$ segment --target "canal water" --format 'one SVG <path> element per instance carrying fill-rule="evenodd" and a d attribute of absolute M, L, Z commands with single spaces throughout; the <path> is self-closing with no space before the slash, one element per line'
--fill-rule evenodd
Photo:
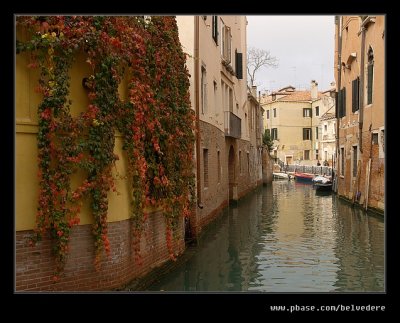
<path fill-rule="evenodd" d="M 275 181 L 270 185 L 259 189 L 242 199 L 236 207 L 231 206 L 222 211 L 222 216 L 208 227 L 196 245 L 188 248 L 188 260 L 146 289 L 152 291 L 239 291 L 262 292 L 359 292 L 384 291 L 384 222 L 382 217 L 368 214 L 331 194 L 319 195 L 311 185 L 285 181 Z"/>

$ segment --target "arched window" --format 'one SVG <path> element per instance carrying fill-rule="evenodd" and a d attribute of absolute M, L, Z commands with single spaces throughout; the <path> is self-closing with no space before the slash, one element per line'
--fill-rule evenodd
<path fill-rule="evenodd" d="M 371 104 L 372 103 L 373 87 L 373 81 L 374 61 L 374 55 L 373 50 L 370 46 L 369 48 L 368 53 L 368 61 L 367 80 L 367 87 L 368 85 L 367 92 L 367 104 Z"/>

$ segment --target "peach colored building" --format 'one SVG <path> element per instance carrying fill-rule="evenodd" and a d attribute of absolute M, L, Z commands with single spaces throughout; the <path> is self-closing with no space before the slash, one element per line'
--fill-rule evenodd
<path fill-rule="evenodd" d="M 338 138 L 337 147 L 338 153 L 336 190 L 339 195 L 361 205 L 365 208 L 373 208 L 383 213 L 384 205 L 385 137 L 385 26 L 385 16 L 335 16 L 335 28 L 335 77 L 337 85 L 338 98 L 337 113 L 338 121 L 337 126 Z"/>
<path fill-rule="evenodd" d="M 197 211 L 195 217 L 189 222 L 194 236 L 208 223 L 215 218 L 219 211 L 231 200 L 237 200 L 242 196 L 262 182 L 262 129 L 261 125 L 262 111 L 254 92 L 247 89 L 246 63 L 246 36 L 247 20 L 245 16 L 177 16 L 180 39 L 184 50 L 189 56 L 187 63 L 191 77 L 191 98 L 192 106 L 196 113 L 198 131 L 196 145 Z"/>

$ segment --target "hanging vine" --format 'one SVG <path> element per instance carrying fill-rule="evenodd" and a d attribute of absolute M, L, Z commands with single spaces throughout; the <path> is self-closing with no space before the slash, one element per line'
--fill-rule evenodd
<path fill-rule="evenodd" d="M 95 247 L 95 267 L 99 268 L 103 253 L 110 253 L 107 222 L 109 191 L 115 189 L 112 167 L 119 158 L 114 152 L 115 131 L 119 130 L 123 134 L 132 198 L 131 216 L 134 235 L 136 259 L 140 262 L 140 238 L 147 216 L 146 209 L 150 207 L 162 207 L 166 221 L 166 240 L 171 259 L 175 257 L 172 245 L 181 217 L 189 216 L 194 197 L 193 152 L 193 112 L 190 108 L 189 87 L 189 75 L 185 65 L 185 57 L 179 41 L 175 17 L 107 17 L 102 16 L 90 17 L 69 16 L 27 17 L 17 17 L 17 24 L 25 28 L 30 36 L 27 41 L 17 40 L 17 53 L 26 52 L 30 54 L 31 60 L 29 67 L 41 69 L 38 90 L 44 97 L 38 108 L 39 126 L 38 132 L 39 192 L 37 223 L 32 245 L 48 231 L 53 241 L 57 267 L 55 280 L 65 266 L 72 226 L 79 224 L 79 215 L 84 198 L 89 198 L 94 221 L 93 232 Z M 85 52 L 92 74 L 85 80 L 90 102 L 85 112 L 76 117 L 71 117 L 69 96 L 70 80 L 69 71 L 78 52 Z M 76 190 L 71 189 L 71 175 L 78 170 L 82 170 L 88 175 Z M 117 88 L 125 76 L 128 80 L 129 93 L 127 103 L 121 100 Z"/>

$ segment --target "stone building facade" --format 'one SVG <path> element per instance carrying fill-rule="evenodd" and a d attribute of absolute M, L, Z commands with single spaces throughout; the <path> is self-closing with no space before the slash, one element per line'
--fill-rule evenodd
<path fill-rule="evenodd" d="M 383 213 L 384 208 L 385 174 L 385 22 L 385 16 L 335 16 L 335 75 L 338 95 L 337 116 L 338 120 L 337 125 L 338 140 L 337 145 L 337 185 L 336 189 L 339 195 L 361 205 L 365 208 L 373 208 Z"/>
<path fill-rule="evenodd" d="M 261 123 L 262 110 L 256 98 L 255 92 L 247 88 L 246 65 L 246 29 L 247 21 L 245 16 L 178 16 L 177 20 L 182 44 L 189 57 L 187 64 L 191 77 L 191 101 L 197 117 L 198 132 L 196 146 L 196 167 L 197 201 L 196 215 L 190 220 L 192 234 L 196 236 L 202 229 L 206 225 L 216 217 L 221 209 L 232 200 L 237 200 L 252 189 L 262 183 L 262 132 Z"/>

